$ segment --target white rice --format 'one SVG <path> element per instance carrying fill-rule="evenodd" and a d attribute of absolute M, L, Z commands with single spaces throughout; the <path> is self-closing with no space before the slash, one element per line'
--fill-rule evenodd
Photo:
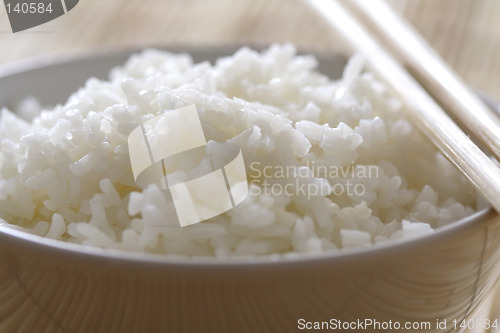
<path fill-rule="evenodd" d="M 26 100 L 15 113 L 3 108 L 0 120 L 0 217 L 15 227 L 46 237 L 106 248 L 180 255 L 226 257 L 279 254 L 316 253 L 334 251 L 349 247 L 362 247 L 428 233 L 434 229 L 464 217 L 485 206 L 470 185 L 405 117 L 401 103 L 390 95 L 385 86 L 363 70 L 363 61 L 355 56 L 347 67 L 341 80 L 333 81 L 315 71 L 316 61 L 313 56 L 297 56 L 292 45 L 275 45 L 260 54 L 245 47 L 232 56 L 220 59 L 214 66 L 207 63 L 193 64 L 189 56 L 149 50 L 134 56 L 122 67 L 112 70 L 109 81 L 91 79 L 63 105 L 39 112 L 40 107 L 34 99 Z M 177 223 L 171 199 L 153 184 L 142 191 L 134 182 L 127 145 L 127 135 L 143 122 L 163 112 L 191 104 L 196 104 L 208 140 L 233 142 L 241 147 L 249 177 L 251 195 L 236 208 L 217 217 L 182 229 Z M 292 193 L 265 193 L 264 180 L 277 184 L 275 188 L 289 184 Z M 263 173 L 266 166 L 268 171 L 300 169 L 300 175 L 272 175 L 271 180 Z M 358 184 L 363 193 L 338 193 L 349 184 Z M 320 193 L 301 193 L 299 186 L 321 189 Z M 324 173 L 335 169 L 339 174 Z"/>

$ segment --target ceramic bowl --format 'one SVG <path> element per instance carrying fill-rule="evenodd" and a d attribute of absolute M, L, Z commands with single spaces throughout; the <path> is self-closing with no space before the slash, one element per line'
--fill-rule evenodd
<path fill-rule="evenodd" d="M 428 236 L 374 247 L 273 262 L 265 259 L 224 261 L 171 259 L 159 256 L 104 250 L 42 238 L 0 225 L 0 332 L 283 332 L 306 331 L 321 324 L 322 331 L 355 332 L 394 332 L 399 331 L 430 332 L 465 331 L 459 327 L 463 319 L 471 319 L 492 290 L 500 272 L 500 218 L 492 210 L 485 210 L 437 230 Z M 28 95 L 35 95 L 45 104 L 62 102 L 91 76 L 105 77 L 109 69 L 124 62 L 134 50 L 119 52 L 108 52 L 55 61 L 30 62 L 0 70 L 0 105 L 9 105 Z M 232 53 L 234 49 L 220 48 L 208 49 L 170 47 L 171 52 L 188 51 L 196 61 L 209 60 Z M 320 57 L 322 72 L 334 77 L 339 76 L 346 61 L 341 56 Z M 473 322 L 472 328 L 477 330 L 485 323 Z"/>

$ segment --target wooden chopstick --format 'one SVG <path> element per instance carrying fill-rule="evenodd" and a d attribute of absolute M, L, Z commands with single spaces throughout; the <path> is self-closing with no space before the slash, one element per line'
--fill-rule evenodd
<path fill-rule="evenodd" d="M 354 0 L 349 2 L 362 16 L 365 21 L 378 33 L 391 49 L 393 53 L 399 56 L 409 68 L 412 73 L 425 86 L 447 111 L 461 121 L 464 126 L 500 161 L 500 118 L 482 102 L 450 68 L 419 34 L 405 21 L 397 16 L 384 0 Z"/>
<path fill-rule="evenodd" d="M 342 35 L 346 41 L 354 51 L 364 56 L 371 70 L 386 82 L 391 89 L 397 94 L 408 107 L 410 118 L 438 148 L 471 182 L 475 187 L 496 210 L 500 212 L 500 170 L 491 159 L 482 152 L 462 131 L 404 68 L 390 54 L 380 47 L 377 43 L 337 0 L 305 0 L 331 28 Z"/>

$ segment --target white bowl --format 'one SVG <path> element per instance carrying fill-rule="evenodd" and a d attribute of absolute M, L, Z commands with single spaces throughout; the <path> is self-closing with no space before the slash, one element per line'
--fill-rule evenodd
<path fill-rule="evenodd" d="M 342 322 L 358 324 L 371 320 L 372 326 L 360 327 L 351 331 L 396 331 L 396 325 L 421 325 L 415 332 L 449 332 L 465 318 L 470 318 L 491 291 L 500 272 L 500 217 L 488 209 L 444 227 L 425 237 L 367 248 L 348 250 L 341 253 L 310 256 L 273 262 L 266 259 L 219 261 L 170 259 L 162 256 L 104 250 L 38 237 L 0 225 L 0 332 L 293 332 L 307 327 L 316 321 L 330 323 L 332 328 Z M 24 64 L 0 70 L 0 105 L 7 105 L 29 95 L 36 95 L 44 104 L 62 102 L 91 76 L 105 77 L 111 67 L 123 63 L 135 49 L 121 52 L 103 53 L 55 62 Z M 170 47 L 171 52 L 188 51 L 197 62 L 231 54 L 236 48 L 205 49 Z M 322 71 L 334 77 L 340 74 L 345 61 L 341 56 L 320 57 Z"/>

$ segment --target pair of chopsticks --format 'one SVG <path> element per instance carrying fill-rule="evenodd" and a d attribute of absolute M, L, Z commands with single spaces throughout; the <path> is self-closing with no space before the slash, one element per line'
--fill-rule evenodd
<path fill-rule="evenodd" d="M 443 110 L 393 56 L 379 45 L 376 41 L 350 13 L 346 6 L 348 2 L 340 0 L 305 0 L 326 22 L 332 28 L 344 38 L 352 50 L 362 55 L 373 72 L 386 82 L 393 91 L 399 96 L 409 109 L 412 120 L 437 147 L 471 182 L 475 187 L 490 203 L 496 211 L 500 213 L 500 168 L 473 143 L 470 139 L 450 118 Z M 408 66 L 421 81 L 448 110 L 453 115 L 459 119 L 496 158 L 500 161 L 500 121 L 493 112 L 484 105 L 446 65 L 424 40 L 406 23 L 392 11 L 383 0 L 349 0 L 348 5 L 353 8 Z"/>

